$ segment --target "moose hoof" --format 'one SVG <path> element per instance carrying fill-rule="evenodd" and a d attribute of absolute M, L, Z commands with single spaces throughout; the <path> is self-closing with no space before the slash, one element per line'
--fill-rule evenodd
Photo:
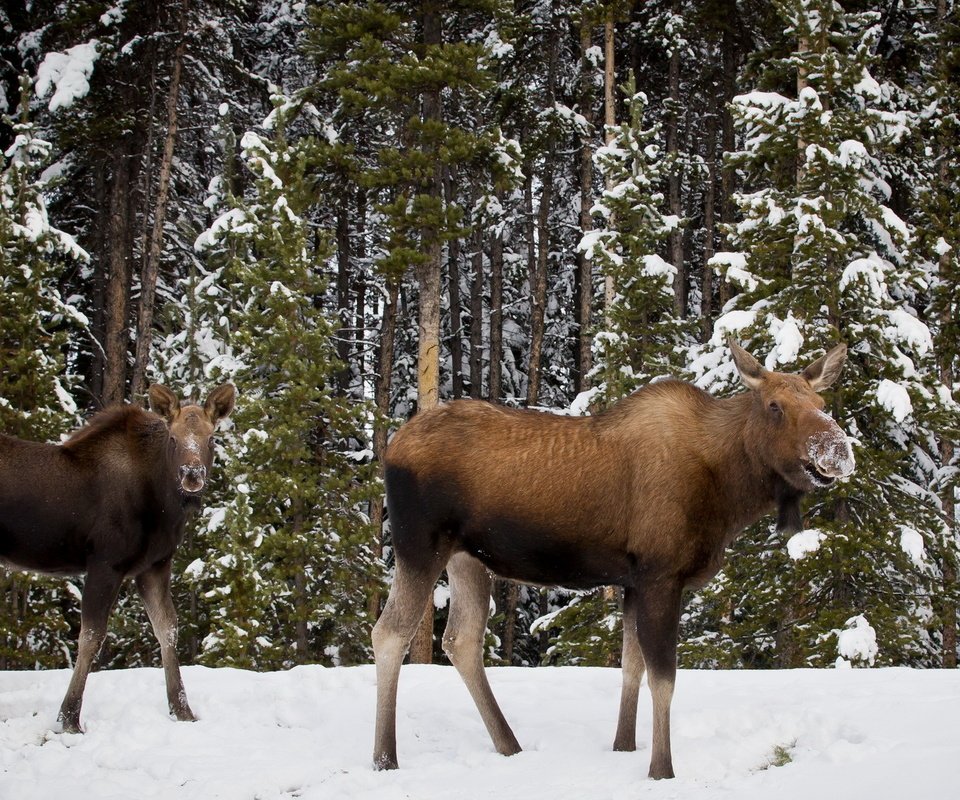
<path fill-rule="evenodd" d="M 174 711 L 172 712 L 177 721 L 186 722 L 196 722 L 197 718 L 189 708 Z"/>
<path fill-rule="evenodd" d="M 375 770 L 378 771 L 394 770 L 398 769 L 398 762 L 395 755 L 381 754 L 379 755 L 375 755 L 373 765 Z"/>
<path fill-rule="evenodd" d="M 655 768 L 651 766 L 648 777 L 653 780 L 672 779 L 675 777 L 672 767 L 668 765 L 664 768 Z"/>
<path fill-rule="evenodd" d="M 67 716 L 62 714 L 58 716 L 58 721 L 62 728 L 62 733 L 77 734 L 83 734 L 84 732 L 79 723 L 79 717 Z"/>
<path fill-rule="evenodd" d="M 626 739 L 621 741 L 619 739 L 614 742 L 613 749 L 616 752 L 636 752 L 636 741 L 631 741 Z"/>

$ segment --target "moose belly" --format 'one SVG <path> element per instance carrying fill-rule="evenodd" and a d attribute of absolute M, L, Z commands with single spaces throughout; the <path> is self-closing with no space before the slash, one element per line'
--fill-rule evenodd
<path fill-rule="evenodd" d="M 481 561 L 493 572 L 503 577 L 529 584 L 558 585 L 576 589 L 588 589 L 606 585 L 625 585 L 630 579 L 633 564 L 627 553 L 607 546 L 595 540 L 561 528 L 539 526 L 527 520 L 502 516 L 478 520 L 464 527 L 460 537 L 460 546 Z"/>

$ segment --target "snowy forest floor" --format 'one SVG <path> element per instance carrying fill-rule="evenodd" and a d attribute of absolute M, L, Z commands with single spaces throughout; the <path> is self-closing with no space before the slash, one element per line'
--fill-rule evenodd
<path fill-rule="evenodd" d="M 401 678 L 398 723 L 399 772 L 379 773 L 370 768 L 376 683 L 373 666 L 328 669 L 311 666 L 273 674 L 189 666 L 183 676 L 198 723 L 176 723 L 167 716 L 162 672 L 156 668 L 110 671 L 91 674 L 84 705 L 85 736 L 51 733 L 69 672 L 0 672 L 0 798 L 31 800 L 80 794 L 88 800 L 166 798 L 269 800 L 276 798 L 467 799 L 499 798 L 592 800 L 602 798 L 802 798 L 819 797 L 924 798 L 949 795 L 955 789 L 960 752 L 960 671 L 918 671 L 906 669 L 680 672 L 673 708 L 675 781 L 648 781 L 650 705 L 646 689 L 641 698 L 637 753 L 611 752 L 619 694 L 620 670 L 597 668 L 490 669 L 492 685 L 525 751 L 509 759 L 496 755 L 465 689 L 451 666 L 404 666 Z"/>

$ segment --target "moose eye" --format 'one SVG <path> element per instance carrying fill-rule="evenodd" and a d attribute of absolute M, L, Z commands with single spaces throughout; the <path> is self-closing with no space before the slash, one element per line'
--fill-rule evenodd
<path fill-rule="evenodd" d="M 776 419 L 780 419 L 783 415 L 783 411 L 780 405 L 775 401 L 769 401 L 768 408 L 770 412 Z"/>

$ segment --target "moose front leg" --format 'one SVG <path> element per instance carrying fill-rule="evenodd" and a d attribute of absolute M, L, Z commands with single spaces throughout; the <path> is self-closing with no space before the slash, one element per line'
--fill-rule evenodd
<path fill-rule="evenodd" d="M 136 585 L 161 648 L 161 656 L 164 672 L 169 710 L 179 721 L 195 721 L 196 718 L 189 706 L 182 680 L 176 648 L 177 642 L 177 616 L 170 589 L 171 571 L 171 561 L 168 559 L 151 567 L 136 578 Z"/>
<path fill-rule="evenodd" d="M 81 599 L 81 625 L 76 664 L 58 715 L 63 731 L 69 733 L 81 733 L 80 714 L 85 686 L 89 672 L 101 648 L 106 635 L 108 619 L 116 601 L 123 578 L 122 574 L 103 564 L 88 567 Z"/>
<path fill-rule="evenodd" d="M 677 645 L 682 586 L 672 583 L 659 583 L 639 589 L 637 633 L 648 676 L 653 705 L 652 751 L 649 775 L 653 779 L 673 778 L 670 732 L 670 711 L 676 676 Z"/>

